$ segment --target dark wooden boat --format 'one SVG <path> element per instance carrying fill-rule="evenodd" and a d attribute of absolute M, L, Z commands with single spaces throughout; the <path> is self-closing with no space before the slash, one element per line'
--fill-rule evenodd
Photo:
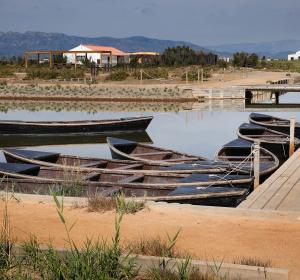
<path fill-rule="evenodd" d="M 144 143 L 151 144 L 152 140 L 149 135 L 146 131 L 133 131 L 129 132 L 112 132 L 96 133 L 74 134 L 55 134 L 49 135 L 43 134 L 37 135 L 33 134 L 29 135 L 22 135 L 22 137 L 16 137 L 16 135 L 1 135 L 0 140 L 0 147 L 18 147 L 41 146 L 57 145 L 72 144 L 93 144 L 106 143 L 106 137 L 114 135 L 113 136 L 127 139 Z"/>
<path fill-rule="evenodd" d="M 49 152 L 18 149 L 3 149 L 3 153 L 8 163 L 25 163 L 34 164 L 42 166 L 55 167 L 63 169 L 74 169 L 74 168 L 86 171 L 102 171 L 104 172 L 113 170 L 115 172 L 124 173 L 126 170 L 131 172 L 134 170 L 135 173 L 154 173 L 158 174 L 169 173 L 216 173 L 225 172 L 230 168 L 228 164 L 224 163 L 225 164 L 206 161 L 202 161 L 192 164 L 180 164 L 169 167 L 165 167 L 159 164 L 153 163 L 148 163 L 129 160 L 114 160 L 92 157 L 82 157 L 57 153 Z"/>
<path fill-rule="evenodd" d="M 59 195 L 74 196 L 85 196 L 92 195 L 96 193 L 106 196 L 114 196 L 121 192 L 127 197 L 133 197 L 140 200 L 148 200 L 198 204 L 207 205 L 234 206 L 244 199 L 251 190 L 252 186 L 252 178 L 248 176 L 220 174 L 167 175 L 154 176 L 152 175 L 128 175 L 112 173 L 98 173 L 62 171 L 61 169 L 42 167 L 30 164 L 0 163 L 0 174 L 5 177 L 0 181 L 0 185 L 2 189 L 12 190 L 16 192 L 26 193 L 45 194 L 55 193 Z"/>
<path fill-rule="evenodd" d="M 152 116 L 149 117 L 125 118 L 105 120 L 95 120 L 73 121 L 28 121 L 15 121 L 11 120 L 5 121 L 0 121 L 0 134 L 68 134 L 96 133 L 110 132 L 133 131 L 138 131 L 145 130 L 148 126 L 153 118 Z"/>
<path fill-rule="evenodd" d="M 137 189 L 129 188 L 107 187 L 104 191 L 97 187 L 94 183 L 88 183 L 82 184 L 79 192 L 73 193 L 67 191 L 65 186 L 59 183 L 53 184 L 45 181 L 26 179 L 8 179 L 0 181 L 0 189 L 10 192 L 28 194 L 49 195 L 53 194 L 76 197 L 89 197 L 97 194 L 106 197 L 116 196 L 119 194 L 124 194 L 124 196 L 136 200 L 161 202 L 176 203 L 211 206 L 234 207 L 244 200 L 249 193 L 249 190 L 243 185 L 232 188 L 231 186 L 216 186 L 204 188 L 191 187 L 163 189 L 163 191 L 155 189 Z"/>
<path fill-rule="evenodd" d="M 94 171 L 81 170 L 75 167 L 74 169 L 64 169 L 52 167 L 41 167 L 37 165 L 29 164 L 5 163 L 0 163 L 0 176 L 10 178 L 33 179 L 37 179 L 52 182 L 79 182 L 92 181 L 103 186 L 121 186 L 119 187 L 142 185 L 146 187 L 160 187 L 197 186 L 202 187 L 217 183 L 220 185 L 247 183 L 253 181 L 251 176 L 227 175 L 222 173 L 218 174 L 148 174 L 137 174 L 134 170 L 121 173 L 115 170 L 105 171 L 104 172 L 100 170 Z M 19 167 L 23 172 L 17 172 Z"/>
<path fill-rule="evenodd" d="M 222 146 L 222 148 L 216 153 L 216 159 L 222 161 L 228 162 L 234 170 L 235 170 L 239 173 L 244 174 L 249 174 L 253 175 L 253 160 L 254 158 L 252 153 L 253 147 L 253 143 L 243 139 L 236 139 Z M 260 176 L 264 178 L 269 175 L 276 170 L 279 166 L 279 160 L 274 154 L 262 147 L 260 149 Z"/>
<path fill-rule="evenodd" d="M 259 141 L 261 146 L 268 150 L 277 156 L 280 161 L 286 160 L 289 156 L 289 142 L 290 140 L 289 135 L 276 131 L 269 129 L 265 127 L 253 124 L 245 123 L 238 128 L 237 133 L 239 138 L 244 139 L 248 141 L 253 142 Z M 299 147 L 300 141 L 298 138 L 295 138 L 295 148 Z"/>
<path fill-rule="evenodd" d="M 111 152 L 112 158 L 117 159 L 126 159 L 144 162 L 149 163 L 155 163 L 165 165 L 174 165 L 174 164 L 191 162 L 200 161 L 207 161 L 207 159 L 200 156 L 196 156 L 172 150 L 160 148 L 148 145 L 141 144 L 136 142 L 113 137 L 107 137 L 107 142 L 109 146 Z"/>
<path fill-rule="evenodd" d="M 249 116 L 249 121 L 254 124 L 263 126 L 273 130 L 275 130 L 289 135 L 290 133 L 290 120 L 272 116 L 270 115 L 263 114 L 257 113 L 251 113 Z M 295 130 L 295 137 L 300 138 L 300 123 L 296 121 Z"/>

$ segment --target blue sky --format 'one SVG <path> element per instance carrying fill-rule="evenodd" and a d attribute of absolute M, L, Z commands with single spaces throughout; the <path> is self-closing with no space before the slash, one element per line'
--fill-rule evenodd
<path fill-rule="evenodd" d="M 286 39 L 300 39 L 299 31 L 300 13 L 300 0 L 0 0 L 0 31 L 16 31 L 20 32 L 29 31 L 60 32 L 68 34 L 92 37 L 101 36 L 124 37 L 139 35 L 163 39 L 186 40 L 201 45 L 207 45 L 242 42 L 256 42 Z"/>

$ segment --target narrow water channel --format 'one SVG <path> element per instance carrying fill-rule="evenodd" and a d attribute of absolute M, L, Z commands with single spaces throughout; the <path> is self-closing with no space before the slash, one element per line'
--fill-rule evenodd
<path fill-rule="evenodd" d="M 154 118 L 146 133 L 118 135 L 117 136 L 129 139 L 134 139 L 148 143 L 152 143 L 157 146 L 174 149 L 180 151 L 212 158 L 219 147 L 236 137 L 236 131 L 239 125 L 248 121 L 248 117 L 251 111 L 256 111 L 228 105 L 227 108 L 202 104 L 194 107 L 199 109 L 189 110 L 192 106 L 180 106 L 175 103 L 173 107 L 169 104 L 160 106 L 156 103 L 157 109 L 153 110 L 153 105 L 144 104 L 138 107 L 131 104 L 122 104 L 116 108 L 112 107 L 107 109 L 95 108 L 91 110 L 89 106 L 82 106 L 73 110 L 69 103 L 60 103 L 59 108 L 48 106 L 35 106 L 32 103 L 29 107 L 24 106 L 20 106 L 20 103 L 10 103 L 1 102 L 0 120 L 45 120 L 49 121 L 54 120 L 65 120 L 98 119 L 117 118 L 131 116 L 144 116 L 153 115 Z M 70 154 L 92 156 L 106 157 L 110 158 L 110 153 L 105 141 L 105 135 L 98 135 L 94 136 L 86 135 L 81 136 L 53 137 L 40 137 L 36 136 L 26 137 L 16 136 L 12 137 L 0 136 L 0 143 L 1 147 L 26 147 L 35 146 L 30 149 L 60 152 Z M 286 118 L 295 117 L 300 122 L 300 113 L 299 109 L 295 109 L 285 112 L 279 109 L 269 110 L 265 111 L 260 107 L 259 112 L 270 114 Z M 282 102 L 295 103 L 300 103 L 300 93 L 291 93 L 281 97 Z M 221 102 L 216 101 L 217 105 Z"/>

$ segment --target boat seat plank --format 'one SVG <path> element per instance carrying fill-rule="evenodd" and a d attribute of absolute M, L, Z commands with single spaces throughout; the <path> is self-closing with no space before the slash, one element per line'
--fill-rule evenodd
<path fill-rule="evenodd" d="M 186 160 L 191 161 L 199 160 L 199 158 L 195 157 L 178 157 L 180 158 L 168 159 L 163 161 L 169 162 L 184 161 L 188 161 Z"/>
<path fill-rule="evenodd" d="M 121 170 L 136 169 L 143 167 L 143 164 L 128 164 L 130 165 L 119 166 L 121 167 L 114 168 L 112 169 Z"/>
<path fill-rule="evenodd" d="M 266 134 L 255 135 L 245 134 L 245 136 L 252 137 L 271 137 L 275 138 L 273 137 L 278 138 L 288 138 L 288 136 L 275 134 L 273 135 L 264 135 Z"/>
<path fill-rule="evenodd" d="M 223 158 L 238 159 L 244 159 L 247 158 L 245 157 L 254 158 L 254 156 L 248 157 L 250 156 L 218 156 L 218 158 Z M 260 156 L 260 159 L 274 159 L 270 156 Z"/>
<path fill-rule="evenodd" d="M 171 155 L 172 153 L 173 152 L 162 151 L 161 152 L 157 152 L 145 153 L 135 153 L 131 155 L 134 156 L 139 156 L 137 157 L 141 156 L 145 156 L 160 155 Z"/>
<path fill-rule="evenodd" d="M 82 177 L 82 180 L 87 181 L 93 181 L 99 178 L 100 177 L 100 173 L 93 172 L 91 173 L 90 173 Z"/>
<path fill-rule="evenodd" d="M 91 162 L 79 165 L 79 167 L 83 168 L 94 167 L 98 167 L 102 166 L 101 167 L 106 165 L 108 163 L 104 161 L 94 161 L 92 162 Z"/>
<path fill-rule="evenodd" d="M 134 176 L 130 176 L 125 178 L 118 181 L 118 183 L 124 184 L 138 181 L 142 180 L 145 177 L 141 175 L 142 176 L 138 176 L 132 175 Z"/>

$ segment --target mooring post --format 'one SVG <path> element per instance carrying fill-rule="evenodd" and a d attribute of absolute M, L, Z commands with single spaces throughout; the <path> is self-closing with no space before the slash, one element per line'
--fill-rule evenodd
<path fill-rule="evenodd" d="M 140 83 L 142 83 L 143 79 L 143 70 L 141 68 L 140 73 Z"/>
<path fill-rule="evenodd" d="M 289 154 L 290 158 L 294 153 L 295 149 L 295 118 L 293 117 L 291 118 L 290 119 L 290 141 Z"/>
<path fill-rule="evenodd" d="M 186 70 L 186 84 L 188 84 L 188 70 Z"/>
<path fill-rule="evenodd" d="M 254 189 L 255 189 L 259 186 L 260 182 L 260 142 L 258 141 L 256 142 L 255 142 L 253 147 L 254 151 Z"/>

